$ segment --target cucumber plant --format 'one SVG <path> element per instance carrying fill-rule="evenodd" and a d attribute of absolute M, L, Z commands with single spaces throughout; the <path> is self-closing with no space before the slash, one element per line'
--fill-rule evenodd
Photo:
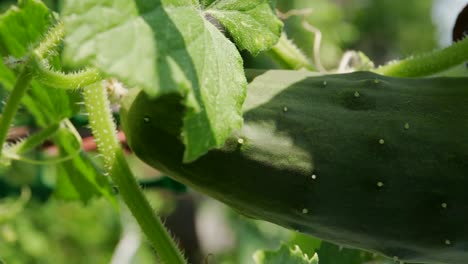
<path fill-rule="evenodd" d="M 128 165 L 118 139 L 105 84 L 132 87 L 121 103 L 121 121 L 131 149 L 144 161 L 174 178 L 231 206 L 247 216 L 269 221 L 343 245 L 382 253 L 396 260 L 432 263 L 460 263 L 467 259 L 468 232 L 465 227 L 468 198 L 464 190 L 468 142 L 465 138 L 467 110 L 467 77 L 443 77 L 425 78 L 468 60 L 468 39 L 461 40 L 447 48 L 362 72 L 329 75 L 317 74 L 313 63 L 282 33 L 282 23 L 274 13 L 274 1 L 221 0 L 211 1 L 179 0 L 138 1 L 118 0 L 64 0 L 59 14 L 54 13 L 38 0 L 23 0 L 0 16 L 0 53 L 8 59 L 0 62 L 0 84 L 11 92 L 0 118 L 0 151 L 3 164 L 8 165 L 14 160 L 28 161 L 23 154 L 50 140 L 58 147 L 61 157 L 37 163 L 55 163 L 68 174 L 69 182 L 84 201 L 101 194 L 117 206 L 109 181 L 116 185 L 120 195 L 164 263 L 187 263 L 144 196 Z M 102 167 L 98 169 L 80 148 L 80 137 L 69 119 L 78 112 L 76 103 L 83 103 L 102 159 Z M 39 132 L 13 145 L 3 144 L 21 103 L 36 118 Z M 296 71 L 245 72 L 239 49 L 255 55 L 265 50 L 283 65 Z M 299 250 L 289 250 L 293 256 L 309 263 L 317 263 L 318 259 L 304 258 Z M 255 79 L 247 86 L 247 80 L 256 75 Z M 72 73 L 61 69 L 79 69 Z M 289 254 L 284 247 L 281 254 Z"/>

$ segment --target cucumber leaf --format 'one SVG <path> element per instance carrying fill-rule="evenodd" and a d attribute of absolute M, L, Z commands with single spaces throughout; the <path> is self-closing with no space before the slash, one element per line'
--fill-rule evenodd
<path fill-rule="evenodd" d="M 151 96 L 156 96 L 167 93 L 177 93 L 184 96 L 184 102 L 187 107 L 182 134 L 186 148 L 183 161 L 191 162 L 212 148 L 222 146 L 231 132 L 242 125 L 242 115 L 241 108 L 246 94 L 246 84 L 241 57 L 235 46 L 204 17 L 197 4 L 190 0 L 166 1 L 142 1 L 114 0 L 111 5 L 108 0 L 70 0 L 65 2 L 62 14 L 66 29 L 64 57 L 65 62 L 73 66 L 85 66 L 91 64 L 106 74 L 118 78 L 130 87 L 138 86 Z"/>
<path fill-rule="evenodd" d="M 215 0 L 199 0 L 199 1 L 201 5 L 201 7 L 205 8 L 212 4 L 214 1 L 217 1 Z"/>
<path fill-rule="evenodd" d="M 268 0 L 220 0 L 212 3 L 206 10 L 207 13 L 219 20 L 233 38 L 237 45 L 242 50 L 247 50 L 255 56 L 260 52 L 270 49 L 279 39 L 282 30 L 283 24 L 275 15 Z"/>
<path fill-rule="evenodd" d="M 25 55 L 30 47 L 37 43 L 49 27 L 52 22 L 52 17 L 47 7 L 42 2 L 33 0 L 24 0 L 19 2 L 18 6 L 13 6 L 4 13 L 0 15 L 0 54 L 4 56 L 10 55 L 19 58 Z"/>
<path fill-rule="evenodd" d="M 314 257 L 309 258 L 306 253 L 305 255 L 297 245 L 293 248 L 290 248 L 286 245 L 282 245 L 279 250 L 273 251 L 257 251 L 254 255 L 255 264 L 282 264 L 286 263 L 295 264 L 318 264 L 319 262 L 318 255 L 314 253 Z"/>

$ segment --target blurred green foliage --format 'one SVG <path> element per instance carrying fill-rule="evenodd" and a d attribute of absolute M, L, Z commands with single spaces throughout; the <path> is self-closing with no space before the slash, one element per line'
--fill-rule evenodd
<path fill-rule="evenodd" d="M 32 201 L 10 221 L 0 223 L 0 256 L 7 264 L 50 263 L 108 263 L 113 251 L 113 248 L 118 240 L 120 227 L 118 214 L 103 200 L 96 201 L 86 207 L 76 202 L 62 202 L 51 199 L 45 204 Z"/>
<path fill-rule="evenodd" d="M 327 69 L 336 67 L 344 51 L 348 49 L 360 50 L 367 54 L 377 64 L 381 64 L 389 60 L 432 50 L 436 47 L 435 28 L 431 20 L 432 1 L 357 0 L 296 0 L 292 1 L 284 0 L 279 0 L 276 7 L 284 13 L 292 9 L 308 9 L 312 10 L 305 18 L 310 24 L 321 31 L 323 40 L 320 55 L 322 62 Z M 315 35 L 307 30 L 301 25 L 302 17 L 294 16 L 286 20 L 285 29 L 288 34 L 296 43 L 302 49 L 312 58 L 313 43 Z"/>

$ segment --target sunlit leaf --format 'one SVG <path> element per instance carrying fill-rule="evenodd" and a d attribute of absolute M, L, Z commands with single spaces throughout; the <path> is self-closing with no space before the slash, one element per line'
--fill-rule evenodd
<path fill-rule="evenodd" d="M 13 6 L 6 12 L 0 15 L 0 53 L 2 56 L 6 56 L 10 55 L 19 58 L 27 53 L 28 49 L 34 46 L 48 29 L 52 22 L 52 17 L 47 7 L 42 2 L 33 0 L 24 0 L 19 2 L 18 6 Z"/>
<path fill-rule="evenodd" d="M 143 88 L 150 96 L 157 96 L 166 93 L 177 93 L 183 95 L 187 107 L 182 134 L 186 147 L 184 161 L 192 161 L 212 148 L 221 146 L 229 134 L 242 125 L 241 108 L 245 96 L 246 82 L 244 75 L 241 58 L 235 46 L 204 17 L 197 5 L 188 0 L 172 1 L 152 1 L 148 2 L 121 0 L 113 1 L 113 5 L 108 5 L 106 0 L 70 0 L 65 3 L 62 14 L 67 31 L 65 51 L 65 62 L 77 66 L 93 65 L 106 74 L 116 77 L 129 85 Z"/>
<path fill-rule="evenodd" d="M 205 11 L 220 21 L 235 41 L 238 47 L 242 50 L 246 50 L 255 55 L 262 51 L 270 49 L 278 40 L 281 33 L 283 24 L 276 16 L 271 7 L 269 1 L 265 0 L 222 0 L 213 2 Z"/>

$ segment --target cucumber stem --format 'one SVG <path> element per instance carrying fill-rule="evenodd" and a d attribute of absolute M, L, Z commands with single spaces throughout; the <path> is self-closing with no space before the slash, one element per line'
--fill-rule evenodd
<path fill-rule="evenodd" d="M 55 50 L 61 42 L 64 36 L 64 27 L 63 23 L 59 22 L 53 26 L 47 33 L 43 40 L 39 43 L 38 47 L 34 49 L 33 54 L 33 56 L 43 59 L 55 51 Z"/>
<path fill-rule="evenodd" d="M 51 65 L 49 65 L 48 59 L 49 55 L 53 54 L 55 50 L 61 42 L 64 36 L 64 27 L 63 23 L 59 22 L 47 33 L 44 39 L 32 53 L 31 65 L 32 65 L 35 79 L 44 84 L 51 87 L 65 89 L 76 89 L 84 87 L 101 79 L 98 69 L 88 69 L 74 73 L 64 73 L 54 70 Z"/>
<path fill-rule="evenodd" d="M 44 129 L 32 135 L 27 137 L 23 142 L 21 142 L 19 148 L 18 146 L 17 154 L 22 154 L 33 149 L 41 144 L 47 139 L 55 133 L 56 133 L 60 126 L 59 123 L 55 123 Z"/>
<path fill-rule="evenodd" d="M 155 249 L 163 263 L 180 264 L 186 264 L 185 259 L 168 232 L 150 205 L 139 186 L 129 167 L 119 143 L 116 133 L 116 128 L 111 113 L 108 100 L 105 89 L 100 81 L 89 86 L 84 89 L 84 99 L 86 108 L 89 114 L 90 125 L 97 143 L 98 150 L 104 159 L 104 163 L 112 179 L 117 186 L 120 194 L 126 204 Z"/>
<path fill-rule="evenodd" d="M 93 68 L 86 69 L 78 72 L 72 73 L 65 73 L 55 70 L 49 65 L 47 60 L 36 57 L 35 56 L 32 60 L 33 71 L 36 78 L 34 78 L 41 83 L 54 88 L 63 89 L 79 89 L 96 82 L 101 79 L 100 73 L 97 69 Z"/>
<path fill-rule="evenodd" d="M 296 45 L 289 39 L 288 39 L 287 35 L 283 32 L 280 37 L 277 43 L 268 52 L 273 59 L 279 64 L 287 69 L 297 70 L 304 68 L 311 71 L 315 71 L 316 69 L 310 61 Z"/>
<path fill-rule="evenodd" d="M 9 128 L 14 117 L 17 111 L 21 100 L 26 91 L 29 86 L 30 81 L 32 80 L 32 76 L 30 70 L 30 68 L 26 65 L 19 75 L 17 79 L 14 87 L 5 106 L 1 117 L 0 118 L 0 157 L 2 154 L 3 146 L 7 136 Z"/>
<path fill-rule="evenodd" d="M 460 64 L 468 60 L 468 37 L 450 46 L 443 49 L 434 51 L 430 53 L 408 58 L 400 61 L 393 62 L 375 69 L 374 72 L 387 76 L 400 77 L 419 77 L 434 74 Z"/>

